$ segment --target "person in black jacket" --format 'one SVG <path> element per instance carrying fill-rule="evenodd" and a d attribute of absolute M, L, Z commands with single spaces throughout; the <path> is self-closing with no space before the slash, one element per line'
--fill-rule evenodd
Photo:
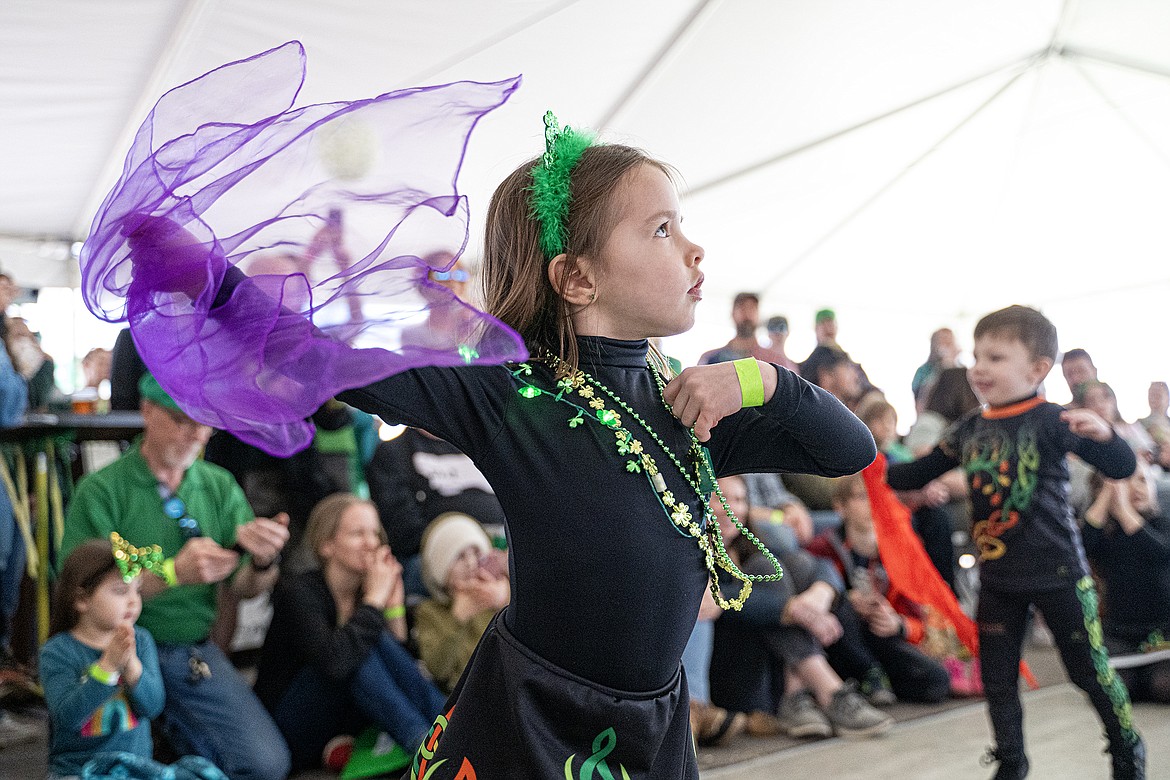
<path fill-rule="evenodd" d="M 392 555 L 373 504 L 350 494 L 334 494 L 313 508 L 306 535 L 321 568 L 283 579 L 274 596 L 274 614 L 262 652 L 256 690 L 291 747 L 293 770 L 317 765 L 328 742 L 339 734 L 355 735 L 373 723 L 408 752 L 416 750 L 445 701 L 441 692 L 420 673 L 417 663 L 404 646 L 406 626 L 401 567 Z"/>
<path fill-rule="evenodd" d="M 1105 642 L 1112 656 L 1127 656 L 1127 666 L 1118 665 L 1118 672 L 1134 700 L 1170 703 L 1170 661 L 1164 657 L 1170 646 L 1170 522 L 1158 506 L 1151 467 L 1141 461 L 1130 480 L 1117 481 L 1094 478 L 1096 497 L 1084 515 L 1083 535 L 1086 553 L 1103 583 L 1102 607 Z"/>

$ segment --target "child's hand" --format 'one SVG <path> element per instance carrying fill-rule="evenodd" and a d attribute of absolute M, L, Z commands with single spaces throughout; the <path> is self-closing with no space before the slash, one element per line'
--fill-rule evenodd
<path fill-rule="evenodd" d="M 1090 409 L 1081 408 L 1061 412 L 1060 419 L 1068 424 L 1070 431 L 1075 435 L 1101 443 L 1109 441 L 1113 435 L 1113 429 L 1104 419 Z"/>
<path fill-rule="evenodd" d="M 743 399 L 737 372 L 731 362 L 711 365 L 689 367 L 669 382 L 665 389 L 664 399 L 671 407 L 672 414 L 686 427 L 692 428 L 700 442 L 709 440 L 711 431 L 721 419 L 734 413 L 742 408 Z M 769 364 L 759 363 L 764 386 L 764 397 L 767 401 L 774 394 L 778 379 L 775 368 Z"/>
<path fill-rule="evenodd" d="M 99 666 L 108 671 L 124 672 L 132 657 L 136 659 L 136 643 L 133 626 L 129 624 L 121 624 L 115 630 L 99 661 Z"/>

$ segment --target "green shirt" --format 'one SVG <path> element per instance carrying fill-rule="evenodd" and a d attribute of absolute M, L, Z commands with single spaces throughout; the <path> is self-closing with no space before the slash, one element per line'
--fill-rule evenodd
<path fill-rule="evenodd" d="M 136 442 L 127 453 L 115 462 L 85 477 L 79 482 L 68 509 L 59 561 L 63 561 L 71 549 L 91 538 L 108 538 L 111 531 L 116 531 L 134 546 L 160 545 L 166 557 L 174 557 L 186 541 L 177 522 L 164 513 L 157 480 L 151 473 Z M 176 493 L 187 507 L 187 515 L 197 521 L 203 534 L 225 548 L 235 545 L 237 526 L 252 520 L 254 516 L 241 489 L 229 472 L 199 459 L 188 469 Z M 215 584 L 175 586 L 144 602 L 138 624 L 150 631 L 156 642 L 170 644 L 191 644 L 207 638 L 216 615 L 217 588 Z"/>

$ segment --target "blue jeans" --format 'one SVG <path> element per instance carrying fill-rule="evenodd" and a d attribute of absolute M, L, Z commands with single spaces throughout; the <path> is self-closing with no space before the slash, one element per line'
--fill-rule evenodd
<path fill-rule="evenodd" d="M 294 769 L 318 766 L 324 746 L 331 738 L 344 733 L 355 734 L 372 724 L 385 732 L 409 754 L 415 751 L 444 707 L 445 698 L 435 685 L 423 677 L 415 660 L 404 647 L 389 634 L 384 633 L 350 680 L 339 682 L 329 679 L 315 666 L 307 666 L 300 671 L 273 709 L 273 718 L 290 746 Z"/>
<path fill-rule="evenodd" d="M 159 643 L 158 651 L 166 698 L 161 724 L 163 732 L 179 753 L 199 755 L 211 761 L 233 780 L 284 780 L 290 771 L 289 751 L 279 730 L 248 684 L 218 647 L 208 641 L 192 645 L 170 645 Z M 200 658 L 211 670 L 210 678 L 197 678 L 192 675 L 192 656 Z"/>
<path fill-rule="evenodd" d="M 697 621 L 682 655 L 682 664 L 685 669 L 691 700 L 710 703 L 709 673 L 714 639 L 714 621 Z"/>
<path fill-rule="evenodd" d="M 21 586 L 26 566 L 27 551 L 24 540 L 17 526 L 12 505 L 7 491 L 0 486 L 0 651 L 10 647 L 13 630 L 12 622 L 19 605 Z"/>

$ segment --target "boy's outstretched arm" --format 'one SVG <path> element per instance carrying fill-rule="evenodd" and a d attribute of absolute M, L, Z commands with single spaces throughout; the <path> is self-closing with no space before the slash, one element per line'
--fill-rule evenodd
<path fill-rule="evenodd" d="M 1111 479 L 1124 479 L 1132 475 L 1137 467 L 1136 457 L 1132 449 L 1104 419 L 1088 408 L 1062 411 L 1060 418 L 1068 427 L 1071 438 L 1068 449 L 1096 468 L 1104 476 Z"/>
<path fill-rule="evenodd" d="M 958 466 L 960 460 L 948 454 L 940 447 L 936 447 L 932 452 L 909 463 L 890 465 L 887 474 L 887 484 L 895 490 L 916 490 L 924 487 L 933 480 Z"/>

